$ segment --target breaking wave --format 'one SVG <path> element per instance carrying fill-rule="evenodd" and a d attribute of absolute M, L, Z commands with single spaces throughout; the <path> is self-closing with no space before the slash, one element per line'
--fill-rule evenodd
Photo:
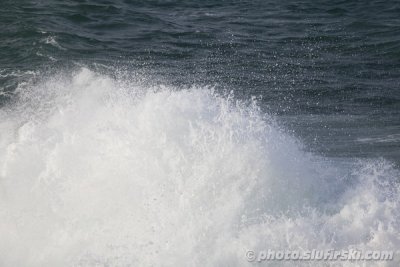
<path fill-rule="evenodd" d="M 286 249 L 344 249 L 399 250 L 400 244 L 399 170 L 383 159 L 365 161 L 330 159 L 304 152 L 300 143 L 277 125 L 273 118 L 261 112 L 255 101 L 239 101 L 229 94 L 219 94 L 208 88 L 175 89 L 161 86 L 147 87 L 140 83 L 113 78 L 83 68 L 73 74 L 56 75 L 41 82 L 28 84 L 18 91 L 18 101 L 0 109 L 0 254 L 0 266 L 246 266 L 245 250 Z M 393 265 L 400 260 L 397 252 Z M 289 262 L 278 262 L 283 265 L 294 265 Z M 340 263 L 354 266 L 354 262 Z"/>

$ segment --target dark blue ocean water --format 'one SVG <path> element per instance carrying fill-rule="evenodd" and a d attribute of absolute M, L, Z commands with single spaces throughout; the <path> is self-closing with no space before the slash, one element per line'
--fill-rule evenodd
<path fill-rule="evenodd" d="M 0 80 L 1 104 L 11 100 L 17 86 L 38 71 L 44 73 L 72 68 L 80 64 L 97 68 L 101 65 L 110 68 L 126 68 L 136 72 L 141 71 L 158 79 L 164 83 L 178 86 L 195 84 L 214 86 L 234 91 L 237 96 L 247 98 L 252 95 L 263 97 L 262 106 L 267 112 L 278 115 L 279 121 L 307 143 L 309 148 L 331 156 L 346 157 L 384 157 L 398 161 L 400 157 L 400 6 L 398 1 L 183 1 L 12 1 L 4 0 L 1 5 L 0 16 Z"/>

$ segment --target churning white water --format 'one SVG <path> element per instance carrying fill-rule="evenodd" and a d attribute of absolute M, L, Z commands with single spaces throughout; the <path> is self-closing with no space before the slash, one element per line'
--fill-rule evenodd
<path fill-rule="evenodd" d="M 304 152 L 298 142 L 278 127 L 270 117 L 262 114 L 255 103 L 240 102 L 229 96 L 221 96 L 206 88 L 179 90 L 168 88 L 145 88 L 138 83 L 114 79 L 82 68 L 79 72 L 67 75 L 57 75 L 42 82 L 25 85 L 19 92 L 19 101 L 0 109 L 0 266 L 257 266 L 246 261 L 245 250 L 286 249 L 371 249 L 396 251 L 400 249 L 400 218 L 399 171 L 384 160 L 347 162 L 323 158 Z M 398 266 L 400 256 L 395 254 L 394 262 L 373 262 L 378 265 Z M 300 265 L 302 262 L 278 262 L 285 265 Z M 364 263 L 340 262 L 352 266 Z"/>

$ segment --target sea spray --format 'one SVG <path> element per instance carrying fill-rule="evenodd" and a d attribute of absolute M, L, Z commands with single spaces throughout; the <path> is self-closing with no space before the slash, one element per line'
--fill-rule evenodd
<path fill-rule="evenodd" d="M 400 246 L 399 171 L 384 159 L 364 161 L 354 160 L 345 162 L 304 152 L 300 143 L 277 125 L 271 117 L 262 113 L 255 103 L 244 103 L 206 88 L 177 89 L 166 87 L 149 87 L 129 81 L 120 81 L 84 68 L 75 73 L 56 75 L 20 88 L 17 102 L 0 110 L 0 260 L 0 266 L 247 266 L 245 250 L 286 249 L 345 249 L 398 250 Z M 398 264 L 400 257 L 397 253 L 393 262 L 373 262 L 378 265 Z M 288 266 L 313 264 L 308 262 L 278 262 Z M 355 265 L 351 261 L 342 264 Z"/>

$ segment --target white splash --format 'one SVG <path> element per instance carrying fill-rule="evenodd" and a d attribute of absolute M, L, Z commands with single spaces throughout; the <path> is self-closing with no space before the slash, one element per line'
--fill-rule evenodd
<path fill-rule="evenodd" d="M 71 76 L 61 75 L 21 89 L 19 102 L 0 110 L 0 251 L 0 266 L 255 266 L 245 260 L 245 250 L 286 249 L 365 249 L 400 250 L 399 171 L 383 160 L 344 163 L 323 158 L 303 152 L 299 143 L 277 127 L 271 118 L 261 114 L 255 103 L 241 103 L 228 96 L 221 96 L 206 88 L 175 90 L 168 88 L 146 88 L 132 82 L 117 80 L 83 69 Z M 278 262 L 283 265 L 298 266 L 301 262 Z M 398 254 L 392 264 L 398 264 L 400 259 Z M 351 261 L 340 264 L 355 266 Z"/>

